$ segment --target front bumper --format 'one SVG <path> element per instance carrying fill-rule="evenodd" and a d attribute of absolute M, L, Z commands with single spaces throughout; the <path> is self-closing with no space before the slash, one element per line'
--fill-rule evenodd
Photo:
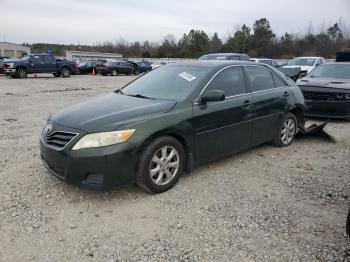
<path fill-rule="evenodd" d="M 306 116 L 317 117 L 334 118 L 345 119 L 350 118 L 350 101 L 318 101 L 306 100 L 307 110 L 305 113 Z"/>
<path fill-rule="evenodd" d="M 74 151 L 69 149 L 57 150 L 47 145 L 40 139 L 40 149 L 41 157 L 46 168 L 56 177 L 70 184 L 85 188 L 100 190 L 109 190 L 117 187 L 121 187 L 129 185 L 133 183 L 136 170 L 137 159 L 138 159 L 136 146 L 126 143 L 106 147 L 85 149 Z"/>
<path fill-rule="evenodd" d="M 16 73 L 16 69 L 14 68 L 5 68 L 4 71 L 5 75 L 10 76 L 15 74 Z"/>

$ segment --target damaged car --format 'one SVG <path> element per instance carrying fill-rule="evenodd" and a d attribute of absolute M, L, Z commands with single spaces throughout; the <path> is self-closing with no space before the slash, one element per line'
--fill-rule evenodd
<path fill-rule="evenodd" d="M 288 62 L 287 65 L 283 66 L 283 68 L 300 68 L 301 73 L 305 75 L 311 71 L 315 68 L 323 64 L 325 64 L 325 59 L 322 57 L 297 57 Z"/>
<path fill-rule="evenodd" d="M 140 77 L 119 90 L 65 107 L 51 115 L 44 126 L 40 138 L 40 154 L 46 168 L 56 177 L 74 185 L 95 189 L 110 189 L 135 183 L 147 191 L 160 194 L 174 186 L 185 170 L 189 171 L 202 164 L 269 142 L 278 147 L 290 146 L 295 136 L 299 123 L 303 123 L 304 99 L 302 93 L 295 83 L 279 71 L 267 65 L 258 63 L 235 61 L 195 61 L 197 62 L 176 63 L 163 66 Z"/>
<path fill-rule="evenodd" d="M 312 71 L 305 77 L 297 81 L 297 84 L 302 91 L 306 102 L 307 108 L 305 115 L 313 117 L 338 118 L 350 120 L 350 63 L 328 63 L 318 67 Z"/>

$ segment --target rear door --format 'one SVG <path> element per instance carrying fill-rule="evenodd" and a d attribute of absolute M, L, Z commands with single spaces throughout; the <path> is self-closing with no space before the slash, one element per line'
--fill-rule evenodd
<path fill-rule="evenodd" d="M 55 56 L 48 55 L 44 55 L 41 57 L 42 61 L 42 72 L 52 73 L 57 71 L 56 61 L 54 57 Z"/>
<path fill-rule="evenodd" d="M 286 88 L 287 84 L 276 74 L 271 71 L 268 67 L 255 65 L 253 66 L 246 66 L 245 69 L 247 76 L 248 84 L 251 94 L 254 115 L 252 137 L 252 144 L 255 145 L 271 141 L 275 138 L 276 132 L 278 132 L 280 124 L 284 115 L 288 108 L 288 97 L 290 93 L 290 89 Z"/>
<path fill-rule="evenodd" d="M 228 154 L 240 151 L 251 146 L 252 117 L 251 100 L 250 95 L 246 91 L 246 85 L 243 71 L 241 66 L 231 66 L 219 72 L 211 81 L 202 93 L 203 94 L 210 90 L 221 90 L 225 92 L 226 97 L 224 101 L 213 102 L 209 102 L 205 104 L 200 103 L 200 95 L 197 102 L 194 104 L 192 124 L 195 131 L 196 161 L 203 162 L 215 159 Z"/>

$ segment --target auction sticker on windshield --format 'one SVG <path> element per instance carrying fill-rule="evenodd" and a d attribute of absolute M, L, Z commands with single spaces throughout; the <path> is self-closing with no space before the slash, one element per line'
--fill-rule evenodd
<path fill-rule="evenodd" d="M 190 82 L 191 81 L 195 80 L 196 78 L 195 76 L 191 75 L 192 74 L 185 72 L 183 72 L 179 74 L 179 76 L 186 80 Z"/>

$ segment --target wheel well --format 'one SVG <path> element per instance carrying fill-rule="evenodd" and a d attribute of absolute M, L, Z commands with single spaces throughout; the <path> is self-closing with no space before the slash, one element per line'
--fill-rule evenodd
<path fill-rule="evenodd" d="M 194 162 L 193 154 L 190 150 L 188 145 L 187 144 L 185 139 L 180 135 L 173 133 L 163 133 L 159 134 L 156 134 L 152 136 L 145 140 L 145 141 L 141 147 L 139 152 L 143 152 L 149 144 L 153 142 L 156 139 L 163 136 L 168 136 L 172 137 L 178 141 L 182 146 L 184 150 L 185 154 L 185 170 L 189 172 L 193 168 Z"/>
<path fill-rule="evenodd" d="M 72 71 L 70 67 L 68 66 L 65 66 L 61 67 L 60 71 L 62 71 L 64 69 L 69 69 L 67 70 Z"/>
<path fill-rule="evenodd" d="M 18 69 L 22 69 L 27 70 L 25 66 L 21 65 L 23 66 L 18 66 L 17 65 L 16 70 Z"/>
<path fill-rule="evenodd" d="M 299 124 L 304 125 L 305 121 L 304 116 L 304 110 L 300 109 L 302 108 L 297 107 L 295 108 L 294 108 L 291 110 L 289 111 L 292 113 L 296 116 L 298 123 Z"/>

